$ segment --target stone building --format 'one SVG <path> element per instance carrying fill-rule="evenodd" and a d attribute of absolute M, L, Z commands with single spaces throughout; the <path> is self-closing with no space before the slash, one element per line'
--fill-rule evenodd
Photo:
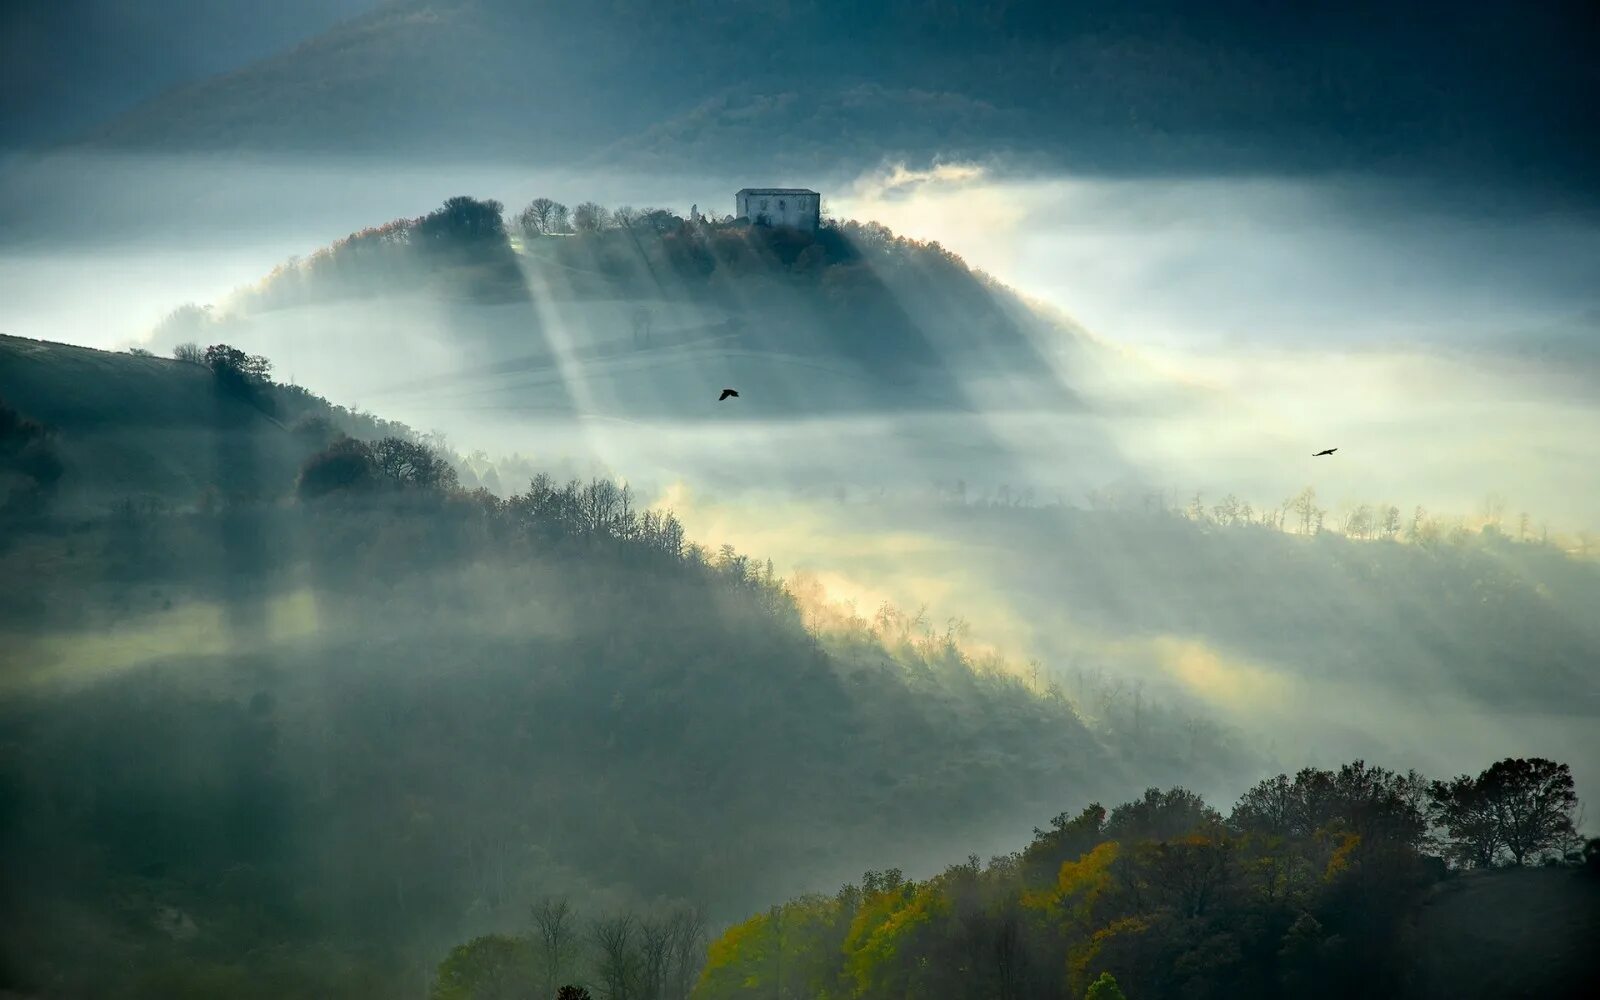
<path fill-rule="evenodd" d="M 736 217 L 749 220 L 752 224 L 789 227 L 806 231 L 816 231 L 820 222 L 820 193 L 806 189 L 783 188 L 746 188 L 736 193 Z"/>

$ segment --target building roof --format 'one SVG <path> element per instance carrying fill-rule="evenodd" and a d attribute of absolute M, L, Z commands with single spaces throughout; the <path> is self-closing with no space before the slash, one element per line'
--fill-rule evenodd
<path fill-rule="evenodd" d="M 754 194 L 759 195 L 818 195 L 818 192 L 809 189 L 793 188 L 748 188 L 739 190 L 736 195 Z"/>

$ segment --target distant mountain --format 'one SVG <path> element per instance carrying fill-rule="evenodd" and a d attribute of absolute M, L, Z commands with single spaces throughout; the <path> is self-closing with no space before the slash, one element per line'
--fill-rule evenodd
<path fill-rule="evenodd" d="M 1061 4 L 1045 0 L 976 4 L 921 0 L 860 4 L 836 0 L 618 0 L 604 5 L 571 0 L 396 0 L 284 53 L 152 100 L 84 137 L 90 146 L 178 151 L 214 149 L 426 155 L 433 158 L 536 157 L 541 164 L 598 162 L 656 166 L 663 154 L 690 164 L 859 166 L 889 156 L 1008 154 L 1081 170 L 1126 173 L 1355 170 L 1447 177 L 1593 192 L 1596 70 L 1579 40 L 1589 15 L 1577 1 L 1527 5 L 1362 2 L 1293 13 L 1239 0 L 1197 6 L 1175 2 Z"/>
<path fill-rule="evenodd" d="M 70 136 L 177 85 L 229 71 L 328 29 L 341 19 L 374 8 L 378 0 L 277 0 L 272 4 L 194 3 L 183 0 L 147 0 L 133 5 L 121 0 L 18 0 L 0 8 L 0 149 L 13 149 Z"/>

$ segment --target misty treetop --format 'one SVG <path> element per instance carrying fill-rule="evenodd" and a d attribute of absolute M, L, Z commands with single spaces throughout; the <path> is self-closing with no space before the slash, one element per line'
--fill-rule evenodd
<path fill-rule="evenodd" d="M 941 246 L 898 237 L 881 224 L 831 220 L 814 233 L 658 209 L 580 203 L 570 208 L 549 198 L 536 198 L 507 226 L 500 203 L 460 195 L 429 215 L 367 229 L 280 267 L 255 287 L 241 290 L 218 309 L 184 308 L 156 329 L 157 339 L 226 338 L 237 318 L 308 305 L 425 295 L 479 305 L 543 301 L 601 301 L 674 302 L 700 311 L 704 321 L 683 329 L 650 331 L 633 348 L 651 349 L 715 339 L 764 350 L 816 354 L 863 365 L 891 389 L 911 370 L 944 374 L 944 393 L 959 398 L 953 364 L 976 372 L 994 366 L 1038 380 L 1046 369 L 1034 341 L 1048 328 L 1070 347 L 1073 332 L 1047 324 L 1007 291 Z M 542 343 L 544 318 L 532 309 L 518 343 L 498 345 L 506 352 L 525 354 Z M 579 356 L 620 331 L 581 326 L 563 331 Z M 453 318 L 461 344 L 477 349 L 482 336 L 465 314 Z M 1069 399 L 1058 384 L 1038 387 Z"/>

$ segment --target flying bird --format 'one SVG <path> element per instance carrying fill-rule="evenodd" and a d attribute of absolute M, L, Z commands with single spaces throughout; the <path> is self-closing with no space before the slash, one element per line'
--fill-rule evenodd
<path fill-rule="evenodd" d="M 1337 448 L 1330 448 L 1313 454 L 1313 457 L 1331 456 L 1334 452 L 1338 450 Z"/>
<path fill-rule="evenodd" d="M 718 398 L 719 402 L 727 399 L 730 397 L 738 397 L 739 395 L 738 391 L 730 388 L 724 388 Z"/>

